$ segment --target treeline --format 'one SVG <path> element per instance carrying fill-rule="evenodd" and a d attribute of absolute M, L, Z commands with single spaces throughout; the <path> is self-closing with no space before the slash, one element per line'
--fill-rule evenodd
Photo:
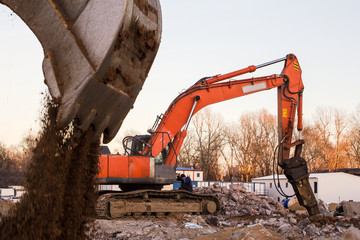
<path fill-rule="evenodd" d="M 7 147 L 2 143 L 0 143 L 0 187 L 7 187 L 10 185 L 23 185 L 25 181 L 24 175 L 24 171 L 26 168 L 28 162 L 31 157 L 32 151 L 31 151 L 35 142 L 34 138 L 30 135 L 26 136 L 20 145 L 21 146 L 11 147 Z"/>
<path fill-rule="evenodd" d="M 204 170 L 205 180 L 218 180 L 249 181 L 253 178 L 272 174 L 274 157 L 274 150 L 278 144 L 277 133 L 277 117 L 264 110 L 242 114 L 237 121 L 230 124 L 223 121 L 223 117 L 219 114 L 206 109 L 194 116 L 186 138 L 178 158 L 178 166 L 192 167 L 196 162 L 200 169 Z M 307 161 L 310 172 L 316 172 L 324 170 L 333 171 L 343 168 L 360 168 L 360 163 L 360 104 L 353 113 L 347 114 L 340 110 L 332 108 L 319 109 L 312 119 L 305 119 L 302 137 L 305 141 L 302 155 Z M 23 172 L 26 168 L 26 164 L 31 157 L 32 149 L 35 143 L 34 137 L 29 134 L 22 142 L 20 146 L 7 148 L 0 142 L 0 187 L 24 183 Z M 298 133 L 294 133 L 294 140 L 298 137 Z"/>
<path fill-rule="evenodd" d="M 229 124 L 224 122 L 222 116 L 207 110 L 205 110 L 194 116 L 182 149 L 179 155 L 178 166 L 191 167 L 196 162 L 200 169 L 204 170 L 204 176 L 206 180 L 216 180 L 249 181 L 253 178 L 272 174 L 274 157 L 274 150 L 278 144 L 277 133 L 277 117 L 264 110 L 244 114 L 234 123 Z M 305 142 L 302 155 L 307 161 L 310 172 L 316 172 L 324 170 L 333 171 L 343 168 L 360 168 L 360 104 L 354 113 L 348 114 L 338 109 L 330 108 L 319 109 L 312 119 L 306 119 L 301 137 Z M 294 133 L 293 141 L 298 138 L 298 133 Z"/>

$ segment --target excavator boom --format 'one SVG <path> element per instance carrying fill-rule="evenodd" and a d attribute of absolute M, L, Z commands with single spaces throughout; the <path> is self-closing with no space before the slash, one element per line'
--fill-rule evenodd
<path fill-rule="evenodd" d="M 75 118 L 77 127 L 84 131 L 92 124 L 95 129 L 95 135 L 94 140 L 104 133 L 103 143 L 108 143 L 115 136 L 123 121 L 133 104 L 146 78 L 159 47 L 162 27 L 162 20 L 159 0 L 108 0 L 104 1 L 92 0 L 0 0 L 0 3 L 5 4 L 17 14 L 29 27 L 34 33 L 40 42 L 44 50 L 43 70 L 45 81 L 53 98 L 59 105 L 57 123 L 60 128 L 64 127 Z"/>

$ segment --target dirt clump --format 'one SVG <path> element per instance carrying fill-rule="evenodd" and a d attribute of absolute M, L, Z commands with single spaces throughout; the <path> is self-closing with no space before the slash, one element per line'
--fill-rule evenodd
<path fill-rule="evenodd" d="M 91 238 L 90 230 L 92 221 L 90 217 L 94 212 L 94 207 L 96 199 L 95 188 L 95 177 L 98 171 L 98 160 L 99 142 L 92 143 L 93 134 L 91 129 L 82 134 L 76 134 L 72 124 L 60 130 L 56 129 L 56 122 L 57 106 L 47 97 L 45 103 L 45 109 L 41 120 L 42 129 L 37 138 L 36 146 L 33 150 L 33 156 L 25 173 L 26 182 L 25 187 L 26 191 L 21 202 L 17 203 L 15 208 L 11 210 L 9 215 L 3 218 L 0 224 L 0 239 L 84 239 Z"/>

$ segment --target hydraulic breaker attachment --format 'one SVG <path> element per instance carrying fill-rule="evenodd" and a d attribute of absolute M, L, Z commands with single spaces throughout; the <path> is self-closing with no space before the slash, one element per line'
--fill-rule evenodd
<path fill-rule="evenodd" d="M 310 215 L 316 215 L 320 213 L 318 208 L 317 201 L 311 188 L 309 181 L 309 175 L 307 165 L 305 159 L 301 157 L 302 144 L 296 145 L 294 157 L 288 159 L 284 159 L 282 163 L 278 164 L 283 168 L 285 175 L 292 186 L 296 195 L 300 205 L 305 207 Z"/>
<path fill-rule="evenodd" d="M 76 0 L 0 0 L 0 3 L 5 4 L 17 14 L 29 27 L 34 33 L 40 42 L 44 50 L 43 70 L 45 81 L 53 98 L 59 105 L 57 120 L 58 127 L 64 127 L 74 119 L 77 127 L 84 131 L 91 125 L 94 125 L 96 138 L 104 133 L 103 143 L 107 143 L 113 139 L 132 106 L 147 76 L 159 47 L 162 27 L 162 20 L 159 0 Z"/>

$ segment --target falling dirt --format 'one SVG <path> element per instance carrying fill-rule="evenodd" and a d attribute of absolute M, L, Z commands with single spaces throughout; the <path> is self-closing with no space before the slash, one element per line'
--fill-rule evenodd
<path fill-rule="evenodd" d="M 37 144 L 33 151 L 33 156 L 25 173 L 26 179 L 25 187 L 27 191 L 21 202 L 16 205 L 9 215 L 0 221 L 0 239 L 88 239 L 92 237 L 92 221 L 90 217 L 94 214 L 94 207 L 96 199 L 95 188 L 95 177 L 98 171 L 98 158 L 99 142 L 92 144 L 92 129 L 78 136 L 71 125 L 61 130 L 56 129 L 56 120 L 57 106 L 47 98 L 42 119 L 42 129 L 37 139 Z"/>

